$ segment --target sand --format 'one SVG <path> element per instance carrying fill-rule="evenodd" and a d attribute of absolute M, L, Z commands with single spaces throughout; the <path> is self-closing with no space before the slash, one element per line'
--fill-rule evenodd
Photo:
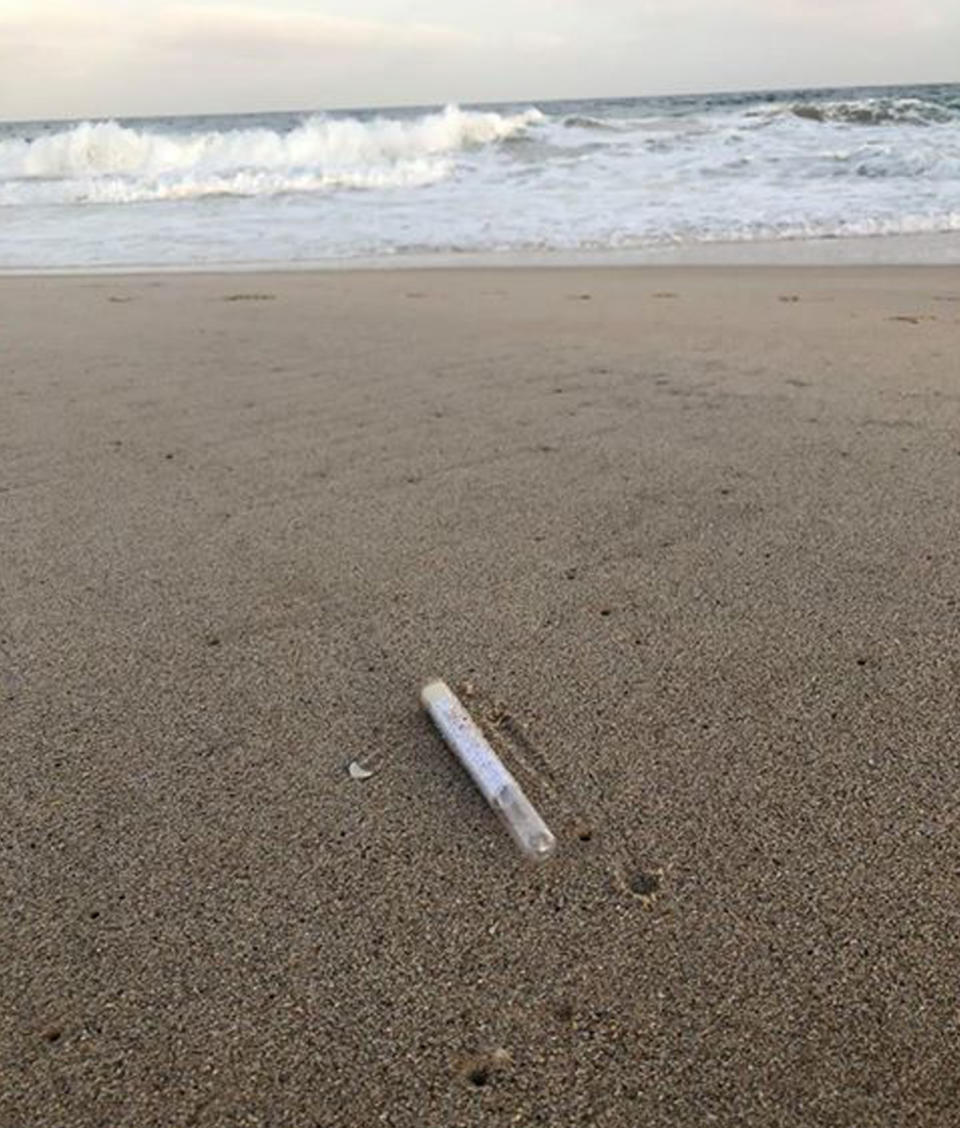
<path fill-rule="evenodd" d="M 0 1123 L 5 1127 L 591 1125 L 595 1126 L 953 1126 L 960 1097 L 960 801 L 958 619 L 960 612 L 960 268 L 627 268 L 0 279 Z M 554 860 L 527 865 L 421 714 L 417 689 L 432 675 L 458 685 L 560 840 Z M 355 758 L 374 772 L 359 783 L 345 769 Z"/>

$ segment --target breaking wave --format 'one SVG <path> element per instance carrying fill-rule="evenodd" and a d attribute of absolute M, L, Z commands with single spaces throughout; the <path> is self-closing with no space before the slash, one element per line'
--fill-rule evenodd
<path fill-rule="evenodd" d="M 943 124 L 960 121 L 960 112 L 946 105 L 915 98 L 873 98 L 860 100 L 813 102 L 801 102 L 790 104 L 788 110 L 793 116 L 806 120 L 829 123 L 845 123 L 855 125 L 920 125 Z"/>
<path fill-rule="evenodd" d="M 40 138 L 0 141 L 0 203 L 108 203 L 186 199 L 214 195 L 254 196 L 348 188 L 361 189 L 421 186 L 442 180 L 453 172 L 456 154 L 509 140 L 543 119 L 535 108 L 512 115 L 462 110 L 450 105 L 443 111 L 408 120 L 309 117 L 287 133 L 267 128 L 196 132 L 163 132 L 140 129 L 112 121 L 79 124 Z"/>
<path fill-rule="evenodd" d="M 619 128 L 617 124 L 609 120 L 603 120 L 587 115 L 569 115 L 563 121 L 563 125 L 568 128 L 574 128 L 604 132 L 617 132 Z"/>

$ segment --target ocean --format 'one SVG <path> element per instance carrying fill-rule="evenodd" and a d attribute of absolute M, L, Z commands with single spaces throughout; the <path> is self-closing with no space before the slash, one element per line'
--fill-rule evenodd
<path fill-rule="evenodd" d="M 535 103 L 60 122 L 0 123 L 0 270 L 332 264 L 524 259 L 558 261 L 574 256 L 653 258 L 750 247 L 828 246 L 830 240 L 869 252 L 908 238 L 912 259 L 960 262 L 960 84 L 539 102 Z"/>

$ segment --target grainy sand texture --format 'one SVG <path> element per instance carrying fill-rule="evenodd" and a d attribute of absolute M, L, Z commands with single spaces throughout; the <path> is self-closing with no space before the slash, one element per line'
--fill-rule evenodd
<path fill-rule="evenodd" d="M 657 1128 L 933 1128 L 960 1117 L 960 631 L 960 268 L 623 268 L 3 279 L 0 283 L 0 1117 L 3 1128 L 606 1126 Z M 455 684 L 559 839 L 554 859 L 526 864 L 422 714 L 417 691 L 434 675 Z M 353 759 L 374 774 L 352 780 Z"/>

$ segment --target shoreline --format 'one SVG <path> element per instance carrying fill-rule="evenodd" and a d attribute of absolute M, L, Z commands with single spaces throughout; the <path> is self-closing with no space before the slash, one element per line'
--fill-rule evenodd
<path fill-rule="evenodd" d="M 820 267 L 951 266 L 960 265 L 960 231 L 929 234 L 878 235 L 841 238 L 706 243 L 652 246 L 622 250 L 521 252 L 433 253 L 288 262 L 258 261 L 204 263 L 130 264 L 0 267 L 0 277 L 139 276 L 153 274 L 280 274 L 495 269 L 616 269 L 651 266 L 718 266 Z"/>

